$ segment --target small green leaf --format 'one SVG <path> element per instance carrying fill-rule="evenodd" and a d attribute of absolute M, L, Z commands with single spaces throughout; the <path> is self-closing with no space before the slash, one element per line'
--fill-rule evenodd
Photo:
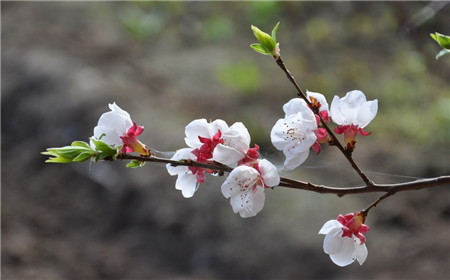
<path fill-rule="evenodd" d="M 94 156 L 96 154 L 94 154 L 87 152 L 83 152 L 85 153 L 80 153 L 78 156 L 73 159 L 73 162 L 82 162 L 86 161 Z"/>
<path fill-rule="evenodd" d="M 436 55 L 436 59 L 438 59 L 444 55 L 449 54 L 450 52 L 450 50 L 448 49 L 443 49 Z"/>
<path fill-rule="evenodd" d="M 99 140 L 93 139 L 91 139 L 95 146 L 97 152 L 96 161 L 99 161 L 108 158 L 116 159 L 117 156 L 121 147 L 117 147 L 117 148 L 111 146 Z"/>
<path fill-rule="evenodd" d="M 279 56 L 280 58 L 279 47 L 279 43 L 277 43 L 276 38 L 276 34 L 279 27 L 279 21 L 273 29 L 271 35 L 268 34 L 262 31 L 258 28 L 255 26 L 251 25 L 251 28 L 255 36 L 259 42 L 259 44 L 254 44 L 250 45 L 254 50 L 260 53 L 267 55 L 272 55 L 276 60 Z"/>
<path fill-rule="evenodd" d="M 260 44 L 256 43 L 250 45 L 255 51 L 265 55 L 271 55 L 271 52 L 264 48 L 264 46 Z"/>
<path fill-rule="evenodd" d="M 276 35 L 277 32 L 279 27 L 280 22 L 278 22 L 272 31 L 271 36 L 272 34 L 272 38 L 275 42 L 275 43 L 277 42 Z"/>
<path fill-rule="evenodd" d="M 79 141 L 74 141 L 71 146 L 67 146 L 55 148 L 48 148 L 46 152 L 42 152 L 42 154 L 50 156 L 51 157 L 44 162 L 61 163 L 67 163 L 76 161 L 79 162 L 85 161 L 94 156 L 97 153 L 93 150 L 91 148 L 87 143 Z"/>
<path fill-rule="evenodd" d="M 136 168 L 144 166 L 146 163 L 145 161 L 141 161 L 134 159 L 130 161 L 126 166 L 126 167 L 131 168 Z"/>
<path fill-rule="evenodd" d="M 263 45 L 265 49 L 270 50 L 268 51 L 272 52 L 276 45 L 276 43 L 270 35 L 262 31 L 258 28 L 257 27 L 252 25 L 251 28 L 255 36 L 261 45 Z"/>
<path fill-rule="evenodd" d="M 437 32 L 433 33 L 435 34 L 430 34 L 433 39 L 443 48 L 446 49 L 450 49 L 450 36 L 444 35 Z"/>
<path fill-rule="evenodd" d="M 76 141 L 72 142 L 71 146 L 75 146 L 84 147 L 88 149 L 91 149 L 90 145 L 87 143 L 83 141 Z"/>

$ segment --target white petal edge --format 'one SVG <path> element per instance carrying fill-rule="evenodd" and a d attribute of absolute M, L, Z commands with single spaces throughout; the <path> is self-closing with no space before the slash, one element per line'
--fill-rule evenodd
<path fill-rule="evenodd" d="M 342 247 L 341 251 L 335 254 L 331 254 L 329 255 L 331 259 L 336 265 L 341 266 L 341 267 L 346 266 L 354 262 L 356 258 L 355 242 L 356 242 L 353 238 L 347 237 L 343 237 L 342 240 Z"/>
<path fill-rule="evenodd" d="M 334 228 L 342 228 L 342 224 L 339 221 L 335 220 L 330 220 L 326 222 L 319 231 L 318 235 L 319 234 L 327 234 Z"/>
<path fill-rule="evenodd" d="M 280 179 L 279 174 L 277 169 L 272 163 L 265 159 L 263 159 L 258 162 L 259 169 L 261 173 L 261 175 L 266 185 L 271 187 L 276 186 L 280 183 Z"/>

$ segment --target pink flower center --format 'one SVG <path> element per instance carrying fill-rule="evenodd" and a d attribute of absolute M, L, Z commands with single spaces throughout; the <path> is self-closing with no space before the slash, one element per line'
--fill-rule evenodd
<path fill-rule="evenodd" d="M 343 232 L 342 237 L 350 237 L 350 238 L 354 235 L 361 240 L 361 244 L 365 243 L 366 239 L 364 235 L 362 235 L 371 229 L 366 225 L 364 224 L 365 218 L 365 216 L 363 212 L 359 212 L 355 214 L 353 213 L 348 214 L 344 216 L 340 214 L 337 218 L 337 222 L 338 220 L 343 226 Z"/>
<path fill-rule="evenodd" d="M 243 159 L 238 162 L 238 165 L 250 165 L 258 160 L 260 155 L 259 152 L 259 148 L 260 148 L 256 143 L 253 148 L 248 149 L 246 155 Z"/>
<path fill-rule="evenodd" d="M 150 151 L 144 144 L 140 142 L 137 138 L 144 130 L 144 126 L 139 126 L 134 122 L 133 121 L 133 126 L 128 129 L 127 133 L 120 137 L 123 142 L 123 145 L 121 151 L 122 153 L 126 153 L 137 152 L 144 156 L 148 156 L 150 155 Z"/>
<path fill-rule="evenodd" d="M 218 131 L 211 139 L 199 136 L 198 137 L 200 141 L 203 145 L 199 148 L 193 150 L 192 152 L 197 158 L 197 162 L 201 163 L 205 163 L 213 157 L 213 152 L 215 148 L 218 144 L 224 144 L 224 139 L 222 138 L 222 134 L 220 130 Z M 196 167 L 189 167 L 189 170 L 196 176 L 197 182 L 202 183 L 205 179 L 204 172 L 210 173 L 214 172 L 213 170 Z"/>

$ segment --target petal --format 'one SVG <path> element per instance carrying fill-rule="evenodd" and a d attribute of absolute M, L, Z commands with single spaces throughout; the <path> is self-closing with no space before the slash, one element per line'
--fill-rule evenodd
<path fill-rule="evenodd" d="M 223 132 L 222 137 L 224 140 L 224 145 L 234 148 L 239 151 L 245 154 L 249 148 L 250 142 L 250 136 L 247 129 L 245 127 L 242 123 L 235 123 L 228 129 Z"/>
<path fill-rule="evenodd" d="M 246 143 L 248 147 L 250 144 L 250 139 L 251 141 L 250 135 L 247 129 L 244 124 L 240 122 L 237 122 L 230 126 L 228 131 L 236 131 L 241 138 L 242 136 L 242 141 Z M 224 132 L 224 137 L 223 135 L 224 139 L 226 134 L 227 135 L 229 134 L 226 132 Z"/>
<path fill-rule="evenodd" d="M 198 185 L 197 183 L 196 176 L 192 174 L 186 173 L 180 173 L 176 181 L 175 188 L 182 191 L 182 195 L 186 198 L 188 198 L 192 197 L 197 189 Z"/>
<path fill-rule="evenodd" d="M 258 162 L 258 166 L 260 171 L 261 176 L 263 180 L 266 185 L 271 187 L 276 186 L 280 183 L 280 179 L 277 168 L 270 162 L 265 159 L 263 159 Z"/>
<path fill-rule="evenodd" d="M 287 126 L 285 119 L 279 119 L 273 127 L 271 131 L 271 141 L 274 146 L 279 150 L 283 150 L 285 146 L 289 144 L 287 140 L 285 130 L 286 132 Z"/>
<path fill-rule="evenodd" d="M 231 172 L 221 188 L 223 194 L 226 198 L 230 197 L 230 203 L 235 213 L 239 212 L 241 217 L 245 218 L 254 216 L 263 208 L 265 199 L 264 188 L 258 171 L 252 167 L 246 166 L 239 166 Z M 262 185 L 257 185 L 260 181 Z"/>
<path fill-rule="evenodd" d="M 246 156 L 242 153 L 234 148 L 220 144 L 215 147 L 215 148 L 213 152 L 213 157 L 210 159 L 226 165 L 231 165 L 235 164 Z"/>
<path fill-rule="evenodd" d="M 364 103 L 359 109 L 358 112 L 356 119 L 357 119 L 357 123 L 356 123 L 360 128 L 364 128 L 366 126 L 373 120 L 377 113 L 378 107 L 378 101 L 377 99 Z"/>
<path fill-rule="evenodd" d="M 323 249 L 325 253 L 330 254 L 334 254 L 338 253 L 342 250 L 343 246 L 342 229 L 338 227 L 331 229 L 325 236 L 323 245 Z"/>
<path fill-rule="evenodd" d="M 222 134 L 226 132 L 229 129 L 227 123 L 224 121 L 220 119 L 218 119 L 209 124 L 209 128 L 210 134 L 208 138 L 212 138 L 212 136 L 216 134 L 218 131 L 219 129 L 222 133 Z"/>
<path fill-rule="evenodd" d="M 283 150 L 283 152 L 286 158 L 284 165 L 286 169 L 291 170 L 299 166 L 300 165 L 308 158 L 309 154 L 309 148 L 314 144 L 315 140 L 314 138 L 310 138 L 309 140 L 304 142 L 298 143 L 294 143 L 290 146 L 286 146 Z"/>
<path fill-rule="evenodd" d="M 195 148 L 199 148 L 203 145 L 202 144 L 199 139 L 198 136 L 209 138 L 211 138 L 210 131 L 209 132 L 208 122 L 204 119 L 196 119 L 191 122 L 186 126 L 185 131 L 185 141 L 188 146 L 195 149 Z"/>
<path fill-rule="evenodd" d="M 339 97 L 338 96 L 334 96 L 330 108 L 330 112 L 331 118 L 335 124 L 342 125 L 345 123 L 345 117 L 340 110 L 341 105 L 341 101 Z"/>
<path fill-rule="evenodd" d="M 283 106 L 283 110 L 285 113 L 285 117 L 287 117 L 287 116 L 301 112 L 302 108 L 305 107 L 309 109 L 306 103 L 303 99 L 298 98 L 294 98 L 289 101 Z"/>
<path fill-rule="evenodd" d="M 336 220 L 329 220 L 323 225 L 318 234 L 328 234 L 332 229 L 337 228 L 342 228 L 342 224 Z"/>
<path fill-rule="evenodd" d="M 191 148 L 184 148 L 179 150 L 172 156 L 171 160 L 177 161 L 183 159 L 195 159 L 195 157 L 192 153 L 193 149 Z M 188 172 L 188 170 L 189 170 L 187 166 L 172 166 L 171 164 L 167 164 L 166 166 L 168 173 L 172 176 L 177 175 Z"/>
<path fill-rule="evenodd" d="M 337 265 L 342 267 L 350 264 L 353 263 L 356 258 L 355 242 L 356 242 L 353 238 L 347 237 L 343 237 L 342 240 L 342 248 L 339 252 L 334 254 L 330 254 L 330 257 L 333 262 Z"/>
<path fill-rule="evenodd" d="M 96 140 L 100 140 L 105 143 L 109 145 L 117 147 L 123 145 L 123 141 L 119 138 L 123 134 L 119 135 L 115 129 L 107 126 L 96 126 L 94 129 L 94 136 L 93 136 Z"/>
<path fill-rule="evenodd" d="M 238 212 L 242 218 L 247 218 L 252 217 L 256 215 L 263 209 L 265 201 L 265 195 L 263 186 L 258 186 L 255 190 L 249 189 L 245 192 L 231 196 L 230 203 L 232 206 L 234 213 Z"/>
<path fill-rule="evenodd" d="M 356 258 L 360 265 L 362 265 L 365 261 L 368 255 L 368 251 L 366 245 L 364 244 L 359 244 L 361 245 L 356 245 Z"/>
<path fill-rule="evenodd" d="M 312 92 L 307 90 L 306 92 L 308 99 L 310 96 L 315 98 L 321 105 L 319 112 L 320 111 L 328 111 L 329 109 L 329 107 L 325 97 L 323 94 L 315 92 Z"/>
<path fill-rule="evenodd" d="M 258 179 L 260 175 L 258 171 L 251 167 L 242 165 L 237 167 L 232 170 L 225 181 L 222 185 L 221 190 L 223 195 L 227 198 L 236 193 L 238 193 L 250 182 Z"/>
<path fill-rule="evenodd" d="M 111 111 L 115 112 L 117 114 L 121 115 L 125 118 L 131 119 L 131 118 L 129 114 L 129 113 L 122 109 L 117 105 L 116 104 L 114 101 L 113 103 L 108 105 Z"/>

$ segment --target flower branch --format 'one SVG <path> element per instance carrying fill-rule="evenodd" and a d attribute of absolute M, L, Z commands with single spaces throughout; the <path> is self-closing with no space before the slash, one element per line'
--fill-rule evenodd
<path fill-rule="evenodd" d="M 398 192 L 424 189 L 434 187 L 450 184 L 450 175 L 431 178 L 426 178 L 408 182 L 389 184 L 376 184 L 345 188 L 340 188 L 314 184 L 309 182 L 305 182 L 284 177 L 280 177 L 280 182 L 278 186 L 283 187 L 303 190 L 316 192 L 322 194 L 335 194 L 341 197 L 345 195 L 367 193 L 386 192 L 385 197 L 372 206 L 367 209 L 369 209 L 375 206 L 382 200 Z M 119 153 L 116 159 L 125 160 L 136 160 L 144 162 L 151 162 L 169 164 L 175 167 L 178 166 L 186 166 L 203 168 L 220 172 L 230 172 L 234 170 L 232 167 L 215 162 L 205 163 L 201 163 L 191 160 L 183 160 L 179 161 L 153 156 L 146 157 L 144 156 L 139 156 L 123 153 Z"/>
<path fill-rule="evenodd" d="M 296 81 L 294 77 L 286 67 L 283 60 L 281 56 L 275 57 L 274 58 L 277 64 L 282 70 L 286 75 L 288 79 L 296 89 L 298 92 L 298 96 L 302 98 L 315 112 L 318 117 L 319 117 L 322 124 L 331 138 L 330 144 L 336 146 L 344 155 L 351 165 L 352 167 L 366 184 L 368 186 L 372 186 L 374 183 L 368 177 L 359 167 L 353 159 L 352 156 L 352 151 L 344 148 L 344 147 L 337 138 L 324 120 L 322 115 L 318 111 L 312 104 L 308 97 L 302 90 Z"/>

